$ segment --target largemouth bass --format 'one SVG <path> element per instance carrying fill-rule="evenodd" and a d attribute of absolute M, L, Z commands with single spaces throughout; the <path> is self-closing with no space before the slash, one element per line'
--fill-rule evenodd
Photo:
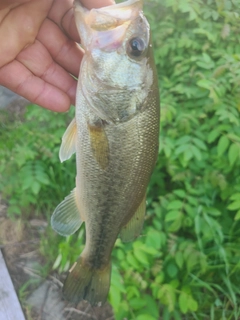
<path fill-rule="evenodd" d="M 63 137 L 60 152 L 60 161 L 66 161 L 75 151 L 77 167 L 76 187 L 54 211 L 51 222 L 54 230 L 65 236 L 74 234 L 85 221 L 86 235 L 86 245 L 78 260 L 71 268 L 63 287 L 64 296 L 70 301 L 77 302 L 83 299 L 89 301 L 93 306 L 106 302 L 110 284 L 111 268 L 111 251 L 119 234 L 123 242 L 133 240 L 141 233 L 146 207 L 146 191 L 158 154 L 159 118 L 159 93 L 151 43 L 149 25 L 142 11 L 142 0 L 130 0 L 125 2 L 98 9 L 88 10 L 75 0 L 75 19 L 85 53 L 82 60 L 78 82 L 75 119 L 71 122 Z"/>

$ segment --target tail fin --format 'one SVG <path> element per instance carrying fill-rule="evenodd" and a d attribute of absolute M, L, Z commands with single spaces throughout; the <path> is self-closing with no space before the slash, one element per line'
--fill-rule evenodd
<path fill-rule="evenodd" d="M 110 262 L 104 269 L 98 269 L 90 268 L 88 264 L 84 262 L 84 259 L 80 256 L 79 260 L 74 264 L 70 271 L 64 284 L 63 290 L 63 294 L 66 299 L 73 302 L 77 303 L 81 300 L 88 300 L 93 307 L 95 305 L 100 306 L 105 303 L 108 295 L 110 285 L 111 271 L 111 266 Z"/>

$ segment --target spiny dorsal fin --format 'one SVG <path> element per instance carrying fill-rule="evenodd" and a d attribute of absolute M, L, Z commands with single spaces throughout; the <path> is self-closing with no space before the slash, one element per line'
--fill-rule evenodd
<path fill-rule="evenodd" d="M 121 229 L 120 233 L 120 237 L 123 242 L 127 242 L 132 241 L 140 235 L 141 231 L 143 226 L 146 209 L 146 195 L 145 195 L 138 208 L 132 217 L 126 225 Z"/>
<path fill-rule="evenodd" d="M 59 157 L 61 162 L 62 162 L 69 159 L 76 151 L 76 146 L 77 132 L 76 119 L 74 118 L 69 125 L 64 134 L 62 138 L 62 142 L 59 153 Z"/>
<path fill-rule="evenodd" d="M 53 229 L 60 234 L 64 236 L 68 236 L 76 232 L 80 227 L 82 223 L 79 210 L 77 205 L 76 196 L 76 189 L 73 189 L 71 193 L 57 206 L 51 218 L 51 224 Z"/>

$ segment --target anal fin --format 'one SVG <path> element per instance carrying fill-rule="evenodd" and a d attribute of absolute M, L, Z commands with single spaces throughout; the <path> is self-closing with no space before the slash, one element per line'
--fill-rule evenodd
<path fill-rule="evenodd" d="M 69 195 L 57 206 L 51 218 L 51 225 L 54 230 L 60 234 L 64 236 L 68 236 L 76 232 L 80 227 L 82 223 L 79 210 L 77 205 L 76 194 L 76 189 L 73 189 Z"/>
<path fill-rule="evenodd" d="M 120 232 L 120 237 L 123 242 L 128 242 L 132 241 L 140 235 L 141 231 L 143 226 L 146 209 L 146 195 L 145 195 L 138 208 L 132 217 L 125 226 L 123 226 Z"/>

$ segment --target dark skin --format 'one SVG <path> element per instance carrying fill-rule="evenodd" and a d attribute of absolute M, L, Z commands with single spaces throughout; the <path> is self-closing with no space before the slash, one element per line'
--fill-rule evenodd
<path fill-rule="evenodd" d="M 75 24 L 73 10 L 73 0 L 1 0 L 0 9 L 0 37 L 1 41 L 0 60 L 0 84 L 19 94 L 34 103 L 54 111 L 63 112 L 68 110 L 71 104 L 75 104 L 76 90 L 77 81 L 70 74 L 78 77 L 80 64 L 83 54 L 83 52 L 76 42 L 80 42 L 79 36 Z M 81 0 L 82 5 L 90 9 L 105 6 L 113 4 L 114 0 Z"/>

